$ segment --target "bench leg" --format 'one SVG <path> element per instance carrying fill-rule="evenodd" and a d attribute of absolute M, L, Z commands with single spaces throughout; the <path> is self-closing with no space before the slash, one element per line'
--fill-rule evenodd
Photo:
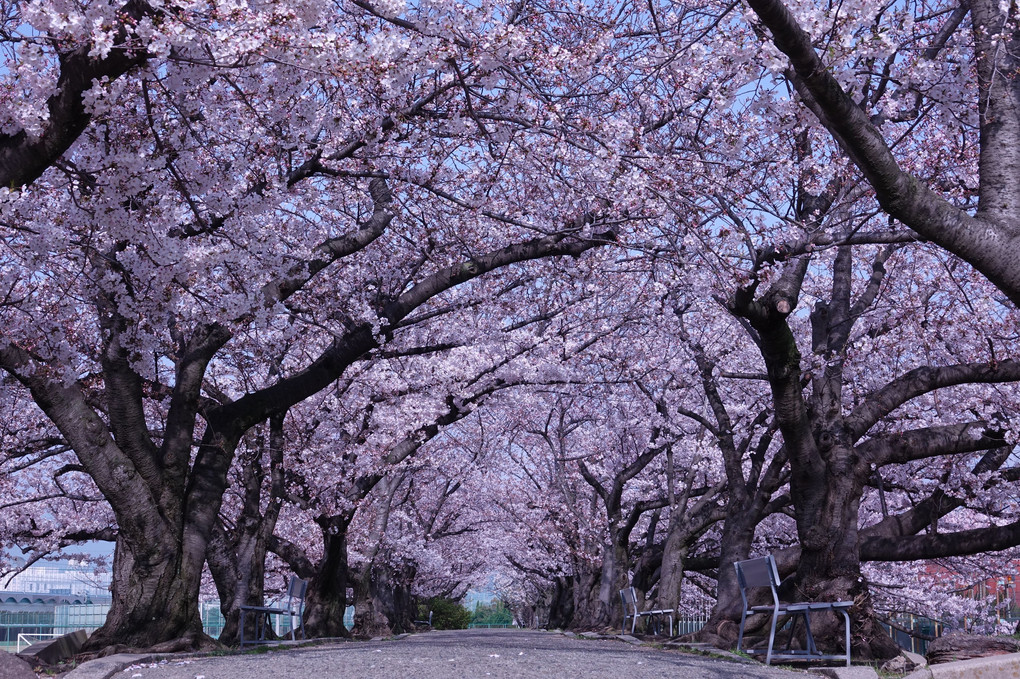
<path fill-rule="evenodd" d="M 813 638 L 813 634 L 810 625 L 809 611 L 803 611 L 798 614 L 803 618 L 804 624 L 806 641 L 805 639 L 806 652 L 809 656 L 814 655 L 820 655 Z M 791 628 L 791 643 L 792 641 L 792 634 L 796 624 L 796 617 L 795 615 L 793 625 Z"/>
<path fill-rule="evenodd" d="M 848 668 L 851 664 L 850 632 L 850 619 L 847 611 L 843 609 L 839 609 L 839 612 L 843 615 L 845 622 L 845 643 L 846 665 Z"/>
<path fill-rule="evenodd" d="M 258 634 L 257 638 L 259 642 L 265 642 L 267 639 L 267 627 L 271 627 L 272 623 L 270 613 L 260 612 L 257 619 L 260 622 L 257 624 L 258 630 Z"/>
<path fill-rule="evenodd" d="M 766 657 L 766 665 L 770 665 L 773 652 L 778 615 L 773 612 L 771 622 L 768 646 Z"/>
<path fill-rule="evenodd" d="M 746 617 L 746 605 L 743 610 L 739 627 L 737 645 L 736 649 L 739 653 L 742 649 L 742 641 L 744 632 Z"/>
<path fill-rule="evenodd" d="M 785 651 L 790 652 L 792 648 L 792 642 L 795 636 L 795 633 L 798 620 L 798 615 L 795 613 L 791 615 L 791 621 L 788 641 Z M 807 636 L 810 637 L 810 630 L 808 626 Z M 808 646 L 810 647 L 810 642 L 808 642 Z"/>
<path fill-rule="evenodd" d="M 808 649 L 810 653 L 814 654 L 821 655 L 821 651 L 819 651 L 813 637 L 813 633 L 810 627 L 809 613 L 805 612 L 805 624 L 807 629 L 808 639 Z"/>

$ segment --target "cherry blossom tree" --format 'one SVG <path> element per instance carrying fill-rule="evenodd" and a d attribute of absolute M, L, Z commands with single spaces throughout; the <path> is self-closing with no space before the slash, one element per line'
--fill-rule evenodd
<path fill-rule="evenodd" d="M 785 72 L 802 100 L 862 172 L 887 214 L 973 265 L 1015 303 L 1020 302 L 1020 291 L 1016 271 L 1017 237 L 1011 225 L 1017 209 L 1017 154 L 1020 119 L 1012 74 L 1016 69 L 1016 9 L 991 1 L 908 4 L 894 8 L 867 6 L 845 14 L 833 6 L 785 3 L 780 0 L 748 0 L 749 5 L 777 48 L 790 60 Z M 957 176 L 921 166 L 896 151 L 903 134 L 917 137 L 920 143 L 935 143 L 966 163 L 967 170 Z M 816 50 L 816 40 L 837 47 L 825 63 Z M 932 108 L 935 114 L 921 116 Z"/>
<path fill-rule="evenodd" d="M 432 597 L 458 598 L 473 584 L 480 585 L 487 572 L 485 528 L 488 521 L 486 494 L 492 490 L 478 482 L 486 462 L 480 453 L 486 446 L 462 446 L 458 440 L 464 428 L 483 436 L 474 426 L 461 424 L 443 430 L 442 441 L 432 440 L 407 471 L 387 477 L 380 485 L 375 502 L 361 510 L 366 532 L 353 531 L 355 583 L 355 633 L 363 635 L 411 630 L 417 615 L 416 601 Z M 475 426 L 480 418 L 472 416 Z"/>
<path fill-rule="evenodd" d="M 871 278 L 856 295 L 852 290 L 852 250 L 842 245 L 833 261 L 831 294 L 819 297 L 811 314 L 812 350 L 820 360 L 809 371 L 812 392 L 805 395 L 801 354 L 788 319 L 796 306 L 808 267 L 808 256 L 790 263 L 759 298 L 754 283 L 740 290 L 731 302 L 734 312 L 747 319 L 757 335 L 775 401 L 777 420 L 791 464 L 791 495 L 797 519 L 800 551 L 796 586 L 804 596 L 829 600 L 855 600 L 854 614 L 862 627 L 861 653 L 881 656 L 893 651 L 882 646 L 887 637 L 881 630 L 867 628 L 867 620 L 874 618 L 866 583 L 860 576 L 860 561 L 866 551 L 861 536 L 860 499 L 864 489 L 882 467 L 991 449 L 975 471 L 992 472 L 1005 461 L 1009 449 L 999 416 L 984 415 L 991 403 L 1010 409 L 1009 403 L 980 397 L 977 420 L 962 413 L 941 424 L 929 414 L 918 426 L 881 426 L 883 420 L 914 400 L 958 384 L 1014 382 L 1019 376 L 1011 359 L 930 365 L 929 361 L 914 370 L 891 369 L 888 382 L 876 381 L 861 391 L 854 388 L 855 403 L 845 404 L 847 387 L 852 387 L 845 370 L 856 353 L 851 350 L 854 329 L 877 299 L 892 251 L 888 247 L 873 257 Z M 887 559 L 935 556 L 919 546 L 952 543 L 957 553 L 967 553 L 965 534 L 956 535 L 903 537 L 899 548 L 887 544 Z M 983 535 L 1000 532 L 995 526 L 981 530 Z M 911 532 L 901 518 L 900 529 Z M 913 555 L 907 544 L 918 545 Z M 908 355 L 899 360 L 909 366 Z"/>
<path fill-rule="evenodd" d="M 353 363 L 442 308 L 427 309 L 433 298 L 497 269 L 544 256 L 576 255 L 612 239 L 610 228 L 593 226 L 602 201 L 557 181 L 536 183 L 519 168 L 504 172 L 494 143 L 519 153 L 533 122 L 480 118 L 526 92 L 518 81 L 494 75 L 491 65 L 502 63 L 516 73 L 523 51 L 479 43 L 493 16 L 486 10 L 456 18 L 457 30 L 440 37 L 429 27 L 443 23 L 441 10 L 419 9 L 414 21 L 395 20 L 377 7 L 274 7 L 252 15 L 224 6 L 177 16 L 139 4 L 124 9 L 69 8 L 54 13 L 18 6 L 8 21 L 10 54 L 4 87 L 28 91 L 24 108 L 7 112 L 3 217 L 10 238 L 5 265 L 10 316 L 34 321 L 9 326 L 0 361 L 59 430 L 118 517 L 113 606 L 107 623 L 88 643 L 172 648 L 202 643 L 196 602 L 201 573 L 235 449 L 246 432 L 329 386 Z M 277 360 L 279 345 L 300 338 L 303 350 L 252 383 L 241 383 L 216 357 L 242 335 L 262 338 L 248 360 Z M 536 221 L 529 206 L 540 197 L 548 206 Z M 513 210 L 478 209 L 481 200 Z M 389 228 L 399 211 L 402 227 Z"/>
<path fill-rule="evenodd" d="M 550 393 L 548 401 L 536 393 L 525 399 L 510 401 L 511 413 L 499 423 L 504 429 L 497 448 L 491 455 L 494 460 L 491 475 L 500 479 L 504 491 L 494 497 L 494 504 L 499 511 L 500 547 L 498 551 L 518 576 L 532 579 L 529 589 L 537 595 L 536 600 L 546 599 L 546 611 L 537 612 L 542 622 L 555 627 L 577 626 L 597 604 L 599 574 L 606 535 L 605 518 L 599 511 L 598 499 L 579 474 L 568 467 L 569 453 L 564 449 L 571 426 L 559 427 L 559 417 L 569 416 L 563 409 L 554 410 L 556 395 Z M 544 418 L 534 423 L 517 406 L 529 402 L 528 412 L 540 413 L 533 404 L 541 403 L 549 409 L 548 426 Z M 538 438 L 537 446 L 531 439 Z"/>
<path fill-rule="evenodd" d="M 11 491 L 4 535 L 41 553 L 84 537 L 116 538 L 113 609 L 89 644 L 173 648 L 203 645 L 196 597 L 208 561 L 228 615 L 262 597 L 267 550 L 312 580 L 308 624 L 316 632 L 338 636 L 351 583 L 368 627 L 402 625 L 398 603 L 382 601 L 383 579 L 410 593 L 433 549 L 466 550 L 449 531 L 502 523 L 509 566 L 552 591 L 551 619 L 588 626 L 610 625 L 627 579 L 672 608 L 692 560 L 719 565 L 719 616 L 732 607 L 731 563 L 759 542 L 786 547 L 786 459 L 799 542 L 780 556 L 805 593 L 829 598 L 861 593 L 858 621 L 872 619 L 860 562 L 945 557 L 1016 545 L 1020 522 L 997 494 L 1012 481 L 1003 446 L 1013 441 L 1010 398 L 992 385 L 1015 381 L 1013 315 L 964 266 L 909 244 L 918 236 L 874 220 L 873 198 L 894 219 L 967 261 L 1016 303 L 1020 294 L 1012 264 L 1017 149 L 1013 9 L 989 2 L 817 8 L 808 3 L 752 0 L 746 19 L 728 3 L 557 3 L 402 4 L 355 0 L 337 5 L 292 2 L 240 8 L 234 3 L 4 4 L 0 171 L 3 397 L 13 413 L 2 482 Z M 500 436 L 477 443 L 509 489 L 491 515 L 455 494 L 430 496 L 421 478 L 440 478 L 421 458 L 463 448 L 481 403 Z M 875 655 L 885 652 L 873 625 L 862 632 Z M 400 559 L 398 546 L 415 543 L 422 562 Z M 95 507 L 74 531 L 62 516 Z M 449 575 L 451 592 L 476 572 Z M 360 539 L 351 576 L 349 537 Z M 828 69 L 814 49 L 824 39 Z M 946 397 L 967 405 L 946 413 Z"/>
<path fill-rule="evenodd" d="M 107 503 L 75 459 L 67 443 L 51 423 L 40 417 L 28 393 L 15 381 L 6 378 L 0 387 L 0 401 L 3 405 L 3 423 L 0 432 L 0 481 L 3 515 L 0 542 L 18 549 L 23 557 L 15 560 L 6 550 L 0 557 L 0 573 L 14 573 L 60 553 L 65 558 L 95 563 L 96 568 L 108 569 L 109 563 L 103 558 L 74 550 L 74 546 L 89 541 L 112 541 L 116 533 L 114 518 Z"/>
<path fill-rule="evenodd" d="M 791 445 L 794 451 L 798 445 L 788 425 L 785 396 L 777 387 L 776 371 L 782 374 L 790 393 L 801 393 L 805 386 L 799 383 L 801 372 L 795 377 L 784 361 L 790 359 L 794 364 L 800 360 L 793 334 L 785 341 L 776 343 L 775 328 L 755 325 L 758 311 L 791 319 L 791 325 L 799 319 L 796 309 L 797 293 L 786 298 L 784 291 L 797 290 L 798 294 L 810 266 L 819 266 L 819 258 L 810 258 L 810 252 L 818 247 L 824 249 L 838 243 L 847 248 L 854 243 L 903 243 L 912 239 L 908 234 L 871 224 L 869 228 L 861 228 L 867 223 L 868 197 L 854 182 L 853 174 L 846 171 L 839 151 L 826 146 L 825 140 L 805 122 L 798 111 L 784 102 L 776 85 L 780 80 L 763 72 L 750 82 L 755 86 L 755 95 L 747 95 L 747 100 L 734 102 L 732 108 L 740 113 L 733 128 L 740 153 L 727 158 L 708 154 L 713 160 L 746 163 L 748 168 L 742 173 L 736 167 L 727 178 L 733 182 L 702 203 L 716 202 L 718 219 L 707 220 L 707 227 L 703 232 L 703 250 L 694 256 L 715 260 L 708 263 L 720 272 L 727 271 L 738 281 L 749 281 L 728 303 L 738 316 L 746 320 L 750 337 L 759 347 L 768 367 L 785 453 L 791 455 L 795 482 L 792 489 L 795 505 L 802 511 L 804 497 L 798 497 L 797 478 L 803 484 L 811 484 L 823 470 L 821 466 L 805 466 L 803 458 L 792 456 Z M 889 88 L 867 80 L 867 73 L 876 73 L 882 50 L 888 48 L 885 35 L 866 49 L 861 49 L 866 35 L 872 35 L 870 22 L 877 15 L 882 23 L 887 19 L 876 7 L 876 14 L 841 15 L 834 7 L 828 17 L 832 22 L 832 36 L 860 36 L 861 42 L 852 42 L 849 38 L 832 42 L 834 53 L 843 54 L 845 49 L 858 58 L 862 97 L 874 97 L 868 104 L 878 109 L 880 101 L 884 107 L 873 119 L 882 120 L 880 113 L 890 117 L 894 114 L 905 116 L 896 123 L 910 129 L 897 142 L 903 150 L 909 149 L 913 154 L 908 158 L 912 170 L 922 169 L 945 187 L 958 187 L 946 193 L 960 205 L 966 205 L 969 154 L 948 143 L 932 143 L 933 138 L 940 142 L 944 137 L 924 136 L 953 115 L 948 111 L 956 102 L 952 98 L 952 87 L 943 81 L 937 86 L 925 84 L 924 96 L 943 98 L 935 104 L 936 112 L 932 114 L 931 107 L 921 106 L 922 116 L 915 111 L 909 122 L 910 110 L 903 108 L 899 110 L 882 97 L 889 97 Z M 868 307 L 868 286 L 855 281 L 852 285 L 844 270 L 851 255 L 842 250 L 834 262 L 821 265 L 837 267 L 833 279 L 843 278 L 841 300 L 837 305 L 835 292 L 828 294 L 812 293 L 823 302 L 817 309 L 814 328 L 820 346 L 827 346 L 831 342 L 834 349 L 829 355 L 825 349 L 818 350 L 838 365 L 839 385 L 829 391 L 833 398 L 828 404 L 811 402 L 804 410 L 808 419 L 826 417 L 822 413 L 841 397 L 846 341 L 840 340 L 836 330 L 849 332 L 859 317 Z M 983 415 L 971 425 L 975 434 L 988 430 L 989 436 L 967 437 L 967 422 L 955 422 L 950 427 L 958 427 L 961 437 L 956 441 L 945 440 L 945 453 L 973 450 L 972 445 L 982 449 L 1004 440 L 994 433 L 1000 424 L 986 408 L 978 408 Z M 1001 357 L 1010 355 L 1010 349 L 989 352 L 973 347 L 957 350 L 955 356 L 930 360 L 935 366 L 943 359 L 950 365 L 967 364 L 980 373 L 979 364 L 997 373 L 997 378 L 1008 382 L 1014 380 Z M 975 533 L 974 547 L 1008 546 L 1013 524 L 997 519 L 991 527 L 985 526 Z M 855 505 L 841 500 L 822 508 L 809 520 L 801 519 L 799 527 L 812 526 L 819 536 L 819 549 L 824 549 L 821 536 L 831 527 L 825 522 L 839 515 L 843 509 Z M 1001 451 L 993 451 L 990 457 L 957 462 L 953 465 L 956 473 L 966 478 L 979 478 L 990 471 L 989 465 L 1002 465 Z M 972 309 L 980 309 L 995 323 L 1007 313 L 995 299 L 989 299 L 986 291 L 980 294 L 981 304 L 964 301 Z M 807 548 L 801 533 L 801 547 L 784 555 L 791 560 L 785 565 L 794 571 L 799 559 L 801 577 L 810 571 L 821 572 L 817 564 L 808 565 L 802 550 Z M 937 435 L 938 426 L 909 442 L 913 455 L 924 456 L 937 454 L 927 434 Z M 923 299 L 931 284 L 930 280 L 904 290 L 903 308 L 910 308 L 918 298 Z M 821 435 L 836 435 L 825 426 L 806 427 L 806 419 L 800 429 L 805 441 Z M 766 48 L 753 58 L 764 66 L 782 72 L 782 68 Z M 983 322 L 982 318 L 973 319 L 956 315 L 957 332 L 971 333 L 970 328 Z M 827 378 L 823 368 L 815 367 L 810 371 L 817 396 L 826 390 L 820 386 Z M 875 535 L 891 529 L 898 519 L 889 519 L 862 530 Z M 932 277 L 947 264 L 940 262 L 931 270 L 932 263 L 920 258 L 919 270 Z M 812 77 L 827 77 L 817 59 L 812 67 L 797 72 L 805 79 L 812 73 Z M 903 547 L 909 544 L 933 546 L 938 540 L 932 540 L 926 535 L 902 540 Z M 884 272 L 884 254 L 876 260 L 872 285 L 879 285 Z M 883 545 L 884 549 L 868 552 L 869 557 L 895 552 L 891 546 L 902 533 L 898 534 Z M 848 119 L 844 111 L 828 110 L 830 117 L 841 125 Z M 892 327 L 910 326 L 903 317 L 892 317 L 886 323 Z M 969 279 L 967 272 L 950 264 L 951 277 Z M 807 100 L 799 79 L 787 72 L 788 76 L 800 95 Z M 941 42 L 935 53 L 926 58 L 933 59 L 952 31 L 955 25 L 936 39 Z M 759 277 L 769 281 L 770 286 L 761 284 L 768 292 L 756 299 Z M 799 264 L 787 264 L 785 269 L 774 268 L 775 264 L 800 256 Z M 911 342 L 920 336 L 925 343 L 933 341 L 923 329 L 916 335 L 911 335 Z M 911 365 L 900 353 L 889 365 Z M 758 186 L 738 180 L 742 177 L 760 177 Z M 893 407 L 882 411 L 882 416 L 895 420 L 903 415 L 892 415 Z M 848 155 L 854 160 L 858 160 L 863 151 L 851 148 Z M 864 635 L 881 647 L 882 640 L 876 633 Z M 847 522 L 856 533 L 858 518 L 847 516 Z M 916 101 L 913 96 L 907 98 L 902 91 L 898 96 L 899 103 Z M 899 525 L 902 530 L 909 526 L 921 531 L 921 526 L 909 521 Z M 902 65 L 890 58 L 887 64 L 889 71 Z M 946 414 L 925 414 L 935 423 Z M 808 594 L 831 597 L 837 593 L 817 591 Z M 758 131 L 759 146 L 750 141 L 756 127 Z M 950 464 L 947 460 L 960 460 L 960 456 L 944 458 L 939 454 L 942 464 Z M 932 385 L 931 389 L 948 387 L 959 382 Z M 816 443 L 811 446 L 828 449 L 831 442 Z M 883 464 L 891 464 L 897 455 L 879 460 Z M 838 315 L 832 326 L 831 313 L 833 309 L 838 309 Z M 849 536 L 849 541 L 856 550 L 857 536 Z M 922 390 L 909 398 L 921 397 L 930 390 Z M 982 381 L 986 378 L 974 374 L 967 378 Z M 880 392 L 882 384 L 872 384 L 870 388 Z M 843 226 L 835 229 L 827 224 L 833 221 Z M 1012 330 L 1006 330 L 1001 336 L 1012 338 Z M 906 382 L 919 375 L 902 375 Z M 748 260 L 760 270 L 746 268 Z M 804 16 L 817 17 L 801 7 Z M 775 30 L 768 17 L 763 17 L 763 21 Z M 1003 401 L 997 395 L 992 400 L 1001 405 Z M 894 370 L 888 377 L 894 381 L 897 375 Z M 860 546 L 863 554 L 866 539 L 862 539 Z M 740 240 L 744 241 L 744 253 L 740 252 Z M 924 506 L 918 508 L 917 515 L 924 514 Z M 751 20 L 751 26 L 757 30 L 761 27 Z M 949 549 L 950 538 L 944 544 L 944 549 Z M 920 557 L 925 550 L 919 549 L 915 554 Z M 814 95 L 819 98 L 823 95 L 815 90 Z M 822 119 L 825 124 L 833 126 L 827 119 Z M 846 292 L 855 287 L 854 295 Z M 923 100 L 919 93 L 916 102 Z M 942 434 L 950 434 L 948 427 Z M 884 187 L 875 187 L 881 193 Z M 993 281 L 1000 285 L 1001 278 Z M 915 224 L 908 224 L 919 231 Z M 901 552 L 905 557 L 910 551 Z M 907 519 L 910 514 L 898 518 Z M 962 549 L 962 543 L 955 543 Z M 828 575 L 820 577 L 833 579 Z"/>
<path fill-rule="evenodd" d="M 306 624 L 313 634 L 324 636 L 346 636 L 342 621 L 347 602 L 347 589 L 353 583 L 361 604 L 355 626 L 376 630 L 382 624 L 369 604 L 368 593 L 373 573 L 371 566 L 384 538 L 394 496 L 408 473 L 404 465 L 444 427 L 470 414 L 478 401 L 502 386 L 499 382 L 487 380 L 480 383 L 474 395 L 450 399 L 448 404 L 416 405 L 425 424 L 415 425 L 412 419 L 405 420 L 405 433 L 394 432 L 384 421 L 401 413 L 407 418 L 412 409 L 405 400 L 402 408 L 384 407 L 384 403 L 375 404 L 363 417 L 358 431 L 338 434 L 326 427 L 315 440 L 309 440 L 292 468 L 294 489 L 286 496 L 312 518 L 321 531 L 321 556 L 317 559 L 301 544 L 282 536 L 273 537 L 271 547 L 297 570 L 312 578 L 308 596 Z M 349 530 L 361 506 L 373 498 L 375 520 L 370 520 L 367 553 L 357 583 L 351 582 L 349 562 Z M 326 448 L 339 465 L 329 474 L 323 475 L 323 460 L 327 458 Z"/>

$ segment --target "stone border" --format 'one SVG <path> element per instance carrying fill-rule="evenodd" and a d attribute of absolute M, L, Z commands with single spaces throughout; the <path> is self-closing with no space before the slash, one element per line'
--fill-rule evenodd
<path fill-rule="evenodd" d="M 907 675 L 903 679 L 973 679 L 977 677 L 984 679 L 1005 679 L 1020 677 L 1020 653 L 1012 653 L 931 665 L 917 670 Z"/>

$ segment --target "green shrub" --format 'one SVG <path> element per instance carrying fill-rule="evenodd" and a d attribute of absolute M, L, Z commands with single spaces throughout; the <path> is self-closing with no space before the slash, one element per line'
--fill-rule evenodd
<path fill-rule="evenodd" d="M 471 619 L 471 613 L 457 601 L 440 597 L 433 597 L 419 603 L 419 620 L 427 620 L 429 611 L 432 611 L 432 627 L 437 630 L 450 629 L 466 629 Z"/>

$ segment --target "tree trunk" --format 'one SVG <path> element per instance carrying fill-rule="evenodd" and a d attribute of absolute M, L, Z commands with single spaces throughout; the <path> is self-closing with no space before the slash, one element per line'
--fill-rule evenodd
<path fill-rule="evenodd" d="M 377 618 L 382 620 L 386 629 L 390 632 L 397 634 L 412 630 L 415 612 L 412 607 L 412 600 L 409 583 L 413 582 L 414 567 L 395 568 L 387 564 L 381 565 L 377 564 L 371 570 L 368 584 L 369 600 L 372 608 L 376 613 Z M 354 610 L 359 611 L 356 602 Z M 357 613 L 354 623 L 357 627 Z"/>
<path fill-rule="evenodd" d="M 721 648 L 729 649 L 735 646 L 739 630 L 739 621 L 743 604 L 739 591 L 734 563 L 749 557 L 755 529 L 759 520 L 740 511 L 740 507 L 734 506 L 727 509 L 728 515 L 723 526 L 717 583 L 716 601 L 709 618 L 703 629 L 697 635 L 698 640 L 707 643 L 711 643 Z"/>
<path fill-rule="evenodd" d="M 232 541 L 223 528 L 218 526 L 207 548 L 207 559 L 220 600 L 220 610 L 224 618 L 224 626 L 218 639 L 220 643 L 230 646 L 236 645 L 239 641 L 239 613 L 241 605 L 256 606 L 265 606 L 265 571 L 266 543 L 260 532 L 256 533 L 242 532 Z M 255 638 L 255 616 L 248 616 L 245 633 L 246 638 Z"/>
<path fill-rule="evenodd" d="M 233 555 L 233 549 L 226 531 L 222 525 L 218 524 L 207 547 L 207 562 L 215 584 L 220 603 L 220 610 L 224 620 L 224 626 L 219 637 L 220 642 L 227 645 L 233 645 L 238 641 L 239 631 L 239 605 L 247 599 L 248 587 L 239 575 Z"/>
<path fill-rule="evenodd" d="M 376 598 L 372 580 L 380 576 L 371 565 L 366 564 L 353 580 L 354 602 L 355 613 L 352 634 L 358 638 L 367 638 L 392 635 L 392 630 L 382 608 Z"/>
<path fill-rule="evenodd" d="M 810 600 L 823 601 L 854 601 L 852 610 L 854 655 L 867 659 L 888 659 L 898 654 L 898 648 L 876 619 L 871 595 L 866 581 L 861 575 L 858 527 L 858 510 L 863 488 L 860 480 L 863 476 L 858 457 L 852 447 L 835 445 L 827 451 L 824 478 L 811 478 L 807 488 L 803 477 L 795 473 L 791 482 L 791 492 L 794 502 L 801 548 L 800 560 L 795 578 L 785 595 L 792 601 Z M 836 647 L 842 647 L 843 624 L 840 616 L 830 615 L 811 622 L 816 640 L 827 641 Z M 827 439 L 824 431 L 818 436 L 823 444 Z"/>
<path fill-rule="evenodd" d="M 599 604 L 598 603 L 600 572 L 590 564 L 584 564 L 575 568 L 574 582 L 572 587 L 573 599 L 573 614 L 570 629 L 591 630 L 596 629 Z"/>
<path fill-rule="evenodd" d="M 395 568 L 387 564 L 376 564 L 370 567 L 366 566 L 358 574 L 354 581 L 354 635 L 360 637 L 382 636 L 406 632 L 414 627 L 414 617 L 416 612 L 412 606 L 411 590 L 408 584 L 413 578 L 413 566 L 402 569 Z"/>
<path fill-rule="evenodd" d="M 692 501 L 685 491 L 679 498 L 674 492 L 670 492 L 671 513 L 668 524 L 668 533 L 662 549 L 661 562 L 653 608 L 679 611 L 682 601 L 681 597 L 686 563 L 691 548 L 709 528 L 725 518 L 725 511 L 714 500 L 717 491 L 713 490 Z M 647 589 L 636 573 L 632 585 L 638 590 Z M 621 585 L 626 586 L 625 576 Z M 721 483 L 716 489 L 722 490 Z"/>
<path fill-rule="evenodd" d="M 952 633 L 939 638 L 929 644 L 926 656 L 930 665 L 1004 654 L 1020 653 L 1020 640 L 1009 637 L 997 637 L 960 633 Z"/>
<path fill-rule="evenodd" d="M 665 609 L 678 609 L 681 601 L 681 593 L 684 577 L 684 566 L 689 549 L 689 533 L 678 526 L 673 525 L 681 522 L 670 517 L 670 530 L 664 546 L 657 592 L 655 603 L 656 608 Z"/>
<path fill-rule="evenodd" d="M 118 652 L 125 649 L 148 649 L 165 652 L 193 648 L 214 648 L 217 644 L 203 634 L 197 594 L 198 577 L 188 577 L 182 570 L 186 562 L 174 536 L 168 531 L 154 536 L 145 544 L 130 543 L 118 537 L 114 559 L 112 588 L 115 593 L 105 624 L 94 632 L 83 647 L 83 651 Z"/>
<path fill-rule="evenodd" d="M 644 546 L 637 555 L 631 554 L 637 557 L 632 566 L 632 585 L 639 590 L 647 592 L 651 591 L 659 582 L 661 575 L 664 548 L 662 543 L 655 540 L 656 529 L 659 523 L 661 510 L 655 510 L 650 516 L 649 524 L 644 540 Z"/>
<path fill-rule="evenodd" d="M 234 645 L 239 642 L 239 613 L 241 605 L 265 606 L 265 563 L 268 542 L 274 532 L 281 508 L 284 491 L 283 457 L 284 439 L 283 427 L 285 412 L 270 417 L 268 447 L 265 438 L 261 433 L 254 437 L 253 445 L 249 445 L 241 459 L 241 485 L 244 501 L 234 529 L 230 534 L 219 520 L 216 524 L 206 550 L 206 558 L 216 586 L 225 623 L 218 640 L 225 645 Z M 270 480 L 269 499 L 264 514 L 262 510 L 263 484 L 266 474 L 263 464 L 265 455 L 270 461 Z M 250 616 L 244 636 L 252 639 L 255 635 L 255 617 Z"/>
<path fill-rule="evenodd" d="M 613 538 L 610 548 L 606 550 L 600 575 L 598 590 L 597 615 L 593 621 L 595 628 L 613 627 L 622 624 L 623 614 L 619 591 L 628 586 L 627 574 L 628 558 L 627 543 L 621 544 L 620 536 L 614 531 L 610 531 Z"/>
<path fill-rule="evenodd" d="M 553 587 L 550 594 L 547 624 L 547 629 L 567 629 L 573 625 L 574 613 L 574 576 L 559 576 L 553 580 Z"/>
<path fill-rule="evenodd" d="M 318 520 L 324 536 L 324 552 L 317 571 L 309 585 L 306 601 L 305 627 L 309 637 L 349 637 L 350 633 L 344 625 L 343 620 L 348 601 L 347 594 L 349 579 L 347 540 L 347 531 L 350 517 L 331 517 Z"/>

